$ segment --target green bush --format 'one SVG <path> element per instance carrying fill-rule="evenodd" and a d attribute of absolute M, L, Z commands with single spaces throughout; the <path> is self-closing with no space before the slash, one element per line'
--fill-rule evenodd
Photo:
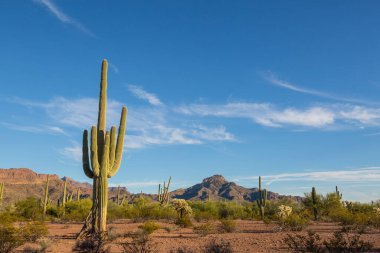
<path fill-rule="evenodd" d="M 223 232 L 230 233 L 235 231 L 236 229 L 236 222 L 234 220 L 224 219 L 226 220 L 221 220 L 220 227 L 220 231 Z"/>
<path fill-rule="evenodd" d="M 161 227 L 156 223 L 151 221 L 147 221 L 149 222 L 144 222 L 142 226 L 141 224 L 139 227 L 144 233 L 148 234 L 148 235 L 153 233 L 155 231 Z"/>
<path fill-rule="evenodd" d="M 23 239 L 20 235 L 20 233 L 19 229 L 15 228 L 13 225 L 9 224 L 3 225 L 5 224 L 1 224 L 0 227 L 0 253 L 6 253 L 14 251 L 17 247 L 23 244 Z"/>
<path fill-rule="evenodd" d="M 38 222 L 34 221 L 36 222 L 29 222 L 24 225 L 21 229 L 21 234 L 25 241 L 32 242 L 36 242 L 37 240 L 38 239 L 48 235 L 48 229 L 44 223 L 42 222 Z"/>
<path fill-rule="evenodd" d="M 281 230 L 290 231 L 300 231 L 304 229 L 307 225 L 308 223 L 308 219 L 297 214 L 292 214 L 286 218 L 280 220 L 279 223 Z"/>
<path fill-rule="evenodd" d="M 214 230 L 214 228 L 213 223 L 209 222 L 205 222 L 207 223 L 196 226 L 193 227 L 193 231 L 197 234 L 202 235 L 200 236 L 205 236 L 213 232 Z"/>
<path fill-rule="evenodd" d="M 91 210 L 92 202 L 90 199 L 82 199 L 84 200 L 76 201 L 70 201 L 65 205 L 63 218 L 66 220 L 75 221 L 81 221 L 85 220 Z M 58 209 L 58 213 L 62 212 L 63 210 Z"/>
<path fill-rule="evenodd" d="M 15 204 L 15 210 L 14 212 L 16 217 L 23 219 L 35 220 L 43 218 L 42 217 L 42 209 L 39 200 L 31 197 L 28 198 L 20 201 Z"/>

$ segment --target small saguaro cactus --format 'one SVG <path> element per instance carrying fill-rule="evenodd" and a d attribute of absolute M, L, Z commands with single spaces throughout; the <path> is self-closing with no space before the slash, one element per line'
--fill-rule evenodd
<path fill-rule="evenodd" d="M 67 202 L 67 180 L 66 178 L 64 182 L 63 195 L 62 201 L 62 205 L 64 208 Z"/>
<path fill-rule="evenodd" d="M 78 187 L 77 190 L 77 201 L 80 201 L 81 192 L 80 191 L 80 187 Z"/>
<path fill-rule="evenodd" d="M 47 207 L 47 206 L 49 202 L 49 175 L 47 175 L 47 178 L 45 186 L 44 200 L 43 203 L 43 215 L 46 215 Z"/>
<path fill-rule="evenodd" d="M 262 190 L 261 177 L 260 175 L 259 178 L 259 195 L 257 201 L 256 199 L 257 203 L 258 207 L 259 207 L 261 219 L 264 220 L 265 212 L 266 203 L 267 197 L 267 191 L 266 189 Z"/>
<path fill-rule="evenodd" d="M 338 189 L 338 186 L 335 187 L 335 192 L 338 199 L 341 200 L 342 199 L 342 195 Z"/>
<path fill-rule="evenodd" d="M 0 185 L 0 206 L 2 204 L 4 195 L 4 189 L 5 187 L 4 182 L 1 182 Z"/>
<path fill-rule="evenodd" d="M 161 188 L 161 184 L 159 184 L 158 189 L 158 201 L 163 207 L 163 205 L 167 205 L 169 201 L 169 189 L 171 180 L 171 176 L 170 175 L 169 180 L 167 186 L 164 180 L 163 188 Z"/>
<path fill-rule="evenodd" d="M 317 195 L 315 187 L 312 187 L 311 198 L 312 196 L 312 202 L 313 210 L 314 220 L 317 220 L 318 216 L 317 201 L 318 203 L 317 196 Z"/>
<path fill-rule="evenodd" d="M 103 237 L 106 232 L 106 223 L 108 199 L 108 179 L 114 176 L 118 171 L 121 163 L 123 150 L 127 113 L 127 108 L 123 105 L 120 121 L 118 136 L 116 133 L 116 127 L 112 126 L 109 132 L 106 128 L 107 86 L 107 76 L 108 64 L 106 60 L 103 60 L 101 72 L 100 93 L 98 117 L 97 126 L 91 127 L 91 139 L 90 152 L 89 156 L 88 133 L 85 129 L 83 133 L 83 153 L 82 157 L 83 163 L 83 168 L 85 175 L 93 180 L 93 203 L 91 211 L 79 235 L 98 234 Z"/>

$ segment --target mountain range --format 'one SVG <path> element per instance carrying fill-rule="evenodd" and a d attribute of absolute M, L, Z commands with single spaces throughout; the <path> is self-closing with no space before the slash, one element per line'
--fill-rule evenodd
<path fill-rule="evenodd" d="M 215 175 L 204 179 L 202 182 L 185 189 L 177 189 L 170 192 L 170 198 L 179 198 L 189 200 L 223 200 L 246 201 L 254 201 L 258 198 L 259 192 L 258 188 L 247 188 L 240 186 L 233 182 L 229 182 L 222 175 Z M 40 198 L 44 195 L 44 191 L 47 177 L 47 174 L 39 174 L 30 169 L 24 168 L 13 168 L 9 169 L 0 169 L 0 182 L 5 182 L 4 199 L 4 203 L 14 203 L 28 197 Z M 92 185 L 88 183 L 78 182 L 68 177 L 60 178 L 57 174 L 49 175 L 49 194 L 50 198 L 53 202 L 61 198 L 63 193 L 64 181 L 67 180 L 67 194 L 73 193 L 76 200 L 76 193 L 78 188 L 80 188 L 80 197 L 83 198 L 91 197 L 92 193 Z M 303 198 L 296 196 L 285 196 L 274 192 L 268 191 L 267 195 L 269 199 L 291 198 L 299 202 Z M 125 187 L 120 187 L 121 194 L 126 194 L 126 200 L 130 201 L 141 194 L 135 194 L 129 193 Z M 109 187 L 109 198 L 114 199 L 117 194 L 117 187 Z M 158 195 L 152 194 L 142 194 L 145 196 L 156 199 Z"/>

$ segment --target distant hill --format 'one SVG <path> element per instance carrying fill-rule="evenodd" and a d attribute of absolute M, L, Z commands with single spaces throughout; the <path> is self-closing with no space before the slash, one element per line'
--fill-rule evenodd
<path fill-rule="evenodd" d="M 29 197 L 42 198 L 44 195 L 44 191 L 46 182 L 47 174 L 39 174 L 27 168 L 13 168 L 9 169 L 0 169 L 0 182 L 5 182 L 4 199 L 4 203 L 14 203 L 25 198 Z M 80 192 L 81 198 L 92 197 L 92 185 L 88 183 L 81 183 L 67 177 L 60 178 L 57 174 L 49 174 L 49 197 L 55 204 L 58 199 L 62 197 L 63 193 L 64 180 L 67 180 L 67 194 L 74 193 L 74 198 L 75 200 L 78 187 L 80 187 Z M 117 195 L 117 187 L 110 187 L 109 196 L 111 198 Z M 121 188 L 122 193 L 126 192 L 126 188 Z"/>
<path fill-rule="evenodd" d="M 222 175 L 215 175 L 204 179 L 200 183 L 185 189 L 178 189 L 170 192 L 171 198 L 177 198 L 189 200 L 214 200 L 255 201 L 258 197 L 258 188 L 247 188 L 240 186 L 233 182 L 228 182 Z M 0 169 L 0 182 L 5 182 L 4 199 L 4 203 L 14 203 L 27 197 L 42 198 L 44 195 L 44 190 L 47 174 L 39 174 L 27 168 L 13 168 L 9 169 Z M 74 193 L 74 199 L 76 199 L 76 192 L 79 186 L 81 193 L 81 198 L 92 197 L 92 184 L 79 182 L 67 177 L 60 178 L 58 175 L 52 174 L 49 177 L 49 195 L 51 200 L 56 203 L 58 199 L 62 197 L 63 191 L 64 180 L 68 180 L 67 189 L 67 194 Z M 291 198 L 297 201 L 303 200 L 301 197 L 293 196 L 285 196 L 274 192 L 268 191 L 268 199 L 274 199 Z M 121 187 L 121 194 L 126 193 L 126 201 L 130 201 L 141 195 L 141 194 L 130 194 L 125 187 Z M 109 187 L 109 199 L 115 199 L 117 194 L 117 187 Z M 143 196 L 154 199 L 158 199 L 156 194 L 142 194 Z"/>
<path fill-rule="evenodd" d="M 240 186 L 233 182 L 228 182 L 223 176 L 219 175 L 216 175 L 206 178 L 200 183 L 190 187 L 186 189 L 179 189 L 171 192 L 171 198 L 179 198 L 189 200 L 223 200 L 250 201 L 255 201 L 259 198 L 258 188 L 247 188 Z M 291 198 L 297 201 L 301 201 L 303 198 L 296 196 L 287 196 L 269 191 L 267 192 L 268 199 L 274 199 Z"/>

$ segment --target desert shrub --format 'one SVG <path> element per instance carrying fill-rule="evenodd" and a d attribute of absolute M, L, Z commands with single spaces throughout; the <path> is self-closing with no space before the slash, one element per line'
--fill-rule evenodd
<path fill-rule="evenodd" d="M 25 241 L 32 242 L 36 242 L 36 241 L 44 236 L 48 235 L 48 229 L 44 223 L 42 222 L 38 222 L 34 221 L 36 222 L 29 222 L 24 225 L 21 229 L 21 235 Z"/>
<path fill-rule="evenodd" d="M 369 242 L 364 241 L 360 239 L 360 235 L 358 234 L 357 234 L 350 236 L 348 232 L 345 232 L 339 231 L 334 233 L 334 237 L 328 241 L 324 241 L 324 243 L 323 243 L 326 248 L 328 252 L 367 252 L 373 248 L 373 244 Z"/>
<path fill-rule="evenodd" d="M 213 232 L 214 231 L 214 227 L 212 223 L 210 222 L 206 222 L 206 223 L 196 226 L 193 227 L 193 231 L 198 234 L 202 236 L 205 236 Z"/>
<path fill-rule="evenodd" d="M 23 244 L 23 239 L 20 235 L 19 230 L 16 228 L 11 224 L 1 224 L 0 227 L 0 253 L 7 253 L 11 252 L 17 248 L 19 246 Z"/>
<path fill-rule="evenodd" d="M 156 223 L 151 221 L 147 221 L 149 222 L 144 222 L 142 226 L 141 224 L 139 227 L 144 233 L 148 234 L 148 235 L 153 233 L 155 231 L 161 227 Z"/>
<path fill-rule="evenodd" d="M 289 216 L 280 220 L 279 223 L 281 230 L 290 231 L 300 231 L 304 229 L 307 225 L 308 223 L 308 219 L 297 214 L 293 214 Z"/>
<path fill-rule="evenodd" d="M 233 251 L 231 244 L 228 242 L 222 242 L 224 241 L 218 242 L 214 239 L 209 242 L 209 243 L 205 245 L 203 252 L 208 253 L 232 253 Z"/>
<path fill-rule="evenodd" d="M 347 252 L 367 252 L 373 248 L 373 245 L 360 239 L 360 234 L 351 235 L 346 231 L 342 231 L 334 232 L 334 237 L 329 240 L 325 240 L 322 242 L 319 235 L 312 231 L 308 231 L 307 236 L 299 235 L 293 235 L 287 234 L 283 242 L 289 247 L 287 248 L 292 252 L 311 252 L 315 253 L 330 252 L 342 253 Z"/>
<path fill-rule="evenodd" d="M 41 219 L 42 217 L 42 209 L 39 200 L 31 197 L 28 198 L 20 201 L 15 204 L 15 216 L 21 219 L 27 219 L 32 220 Z"/>
<path fill-rule="evenodd" d="M 154 252 L 153 247 L 154 249 L 154 246 L 150 241 L 149 235 L 143 231 L 142 230 L 132 236 L 133 240 L 130 242 L 121 243 L 121 245 L 123 249 L 123 253 L 149 253 Z"/>
<path fill-rule="evenodd" d="M 230 233 L 235 231 L 236 229 L 236 222 L 233 220 L 227 219 L 225 219 L 220 221 L 220 225 L 219 228 L 221 232 Z"/>
<path fill-rule="evenodd" d="M 94 237 L 90 237 L 83 239 L 85 240 L 78 240 L 74 246 L 73 250 L 74 252 L 87 253 L 107 253 L 111 252 L 109 247 L 106 247 L 105 242 L 106 241 L 102 240 L 99 236 L 92 236 Z"/>
<path fill-rule="evenodd" d="M 76 221 L 81 221 L 85 220 L 91 210 L 92 202 L 90 199 L 84 199 L 80 201 L 71 201 L 67 203 L 66 204 L 64 210 L 64 218 L 65 220 Z M 60 212 L 60 210 L 57 211 Z"/>
<path fill-rule="evenodd" d="M 179 227 L 188 228 L 193 226 L 193 225 L 190 218 L 188 217 L 183 217 L 185 218 L 180 218 L 176 220 L 175 224 L 179 226 Z"/>
<path fill-rule="evenodd" d="M 296 235 L 287 234 L 283 241 L 288 247 L 288 248 L 290 252 L 303 253 L 309 252 L 316 253 L 322 253 L 324 249 L 321 249 L 321 239 L 319 235 L 312 231 L 308 231 L 306 236 L 295 234 Z"/>

